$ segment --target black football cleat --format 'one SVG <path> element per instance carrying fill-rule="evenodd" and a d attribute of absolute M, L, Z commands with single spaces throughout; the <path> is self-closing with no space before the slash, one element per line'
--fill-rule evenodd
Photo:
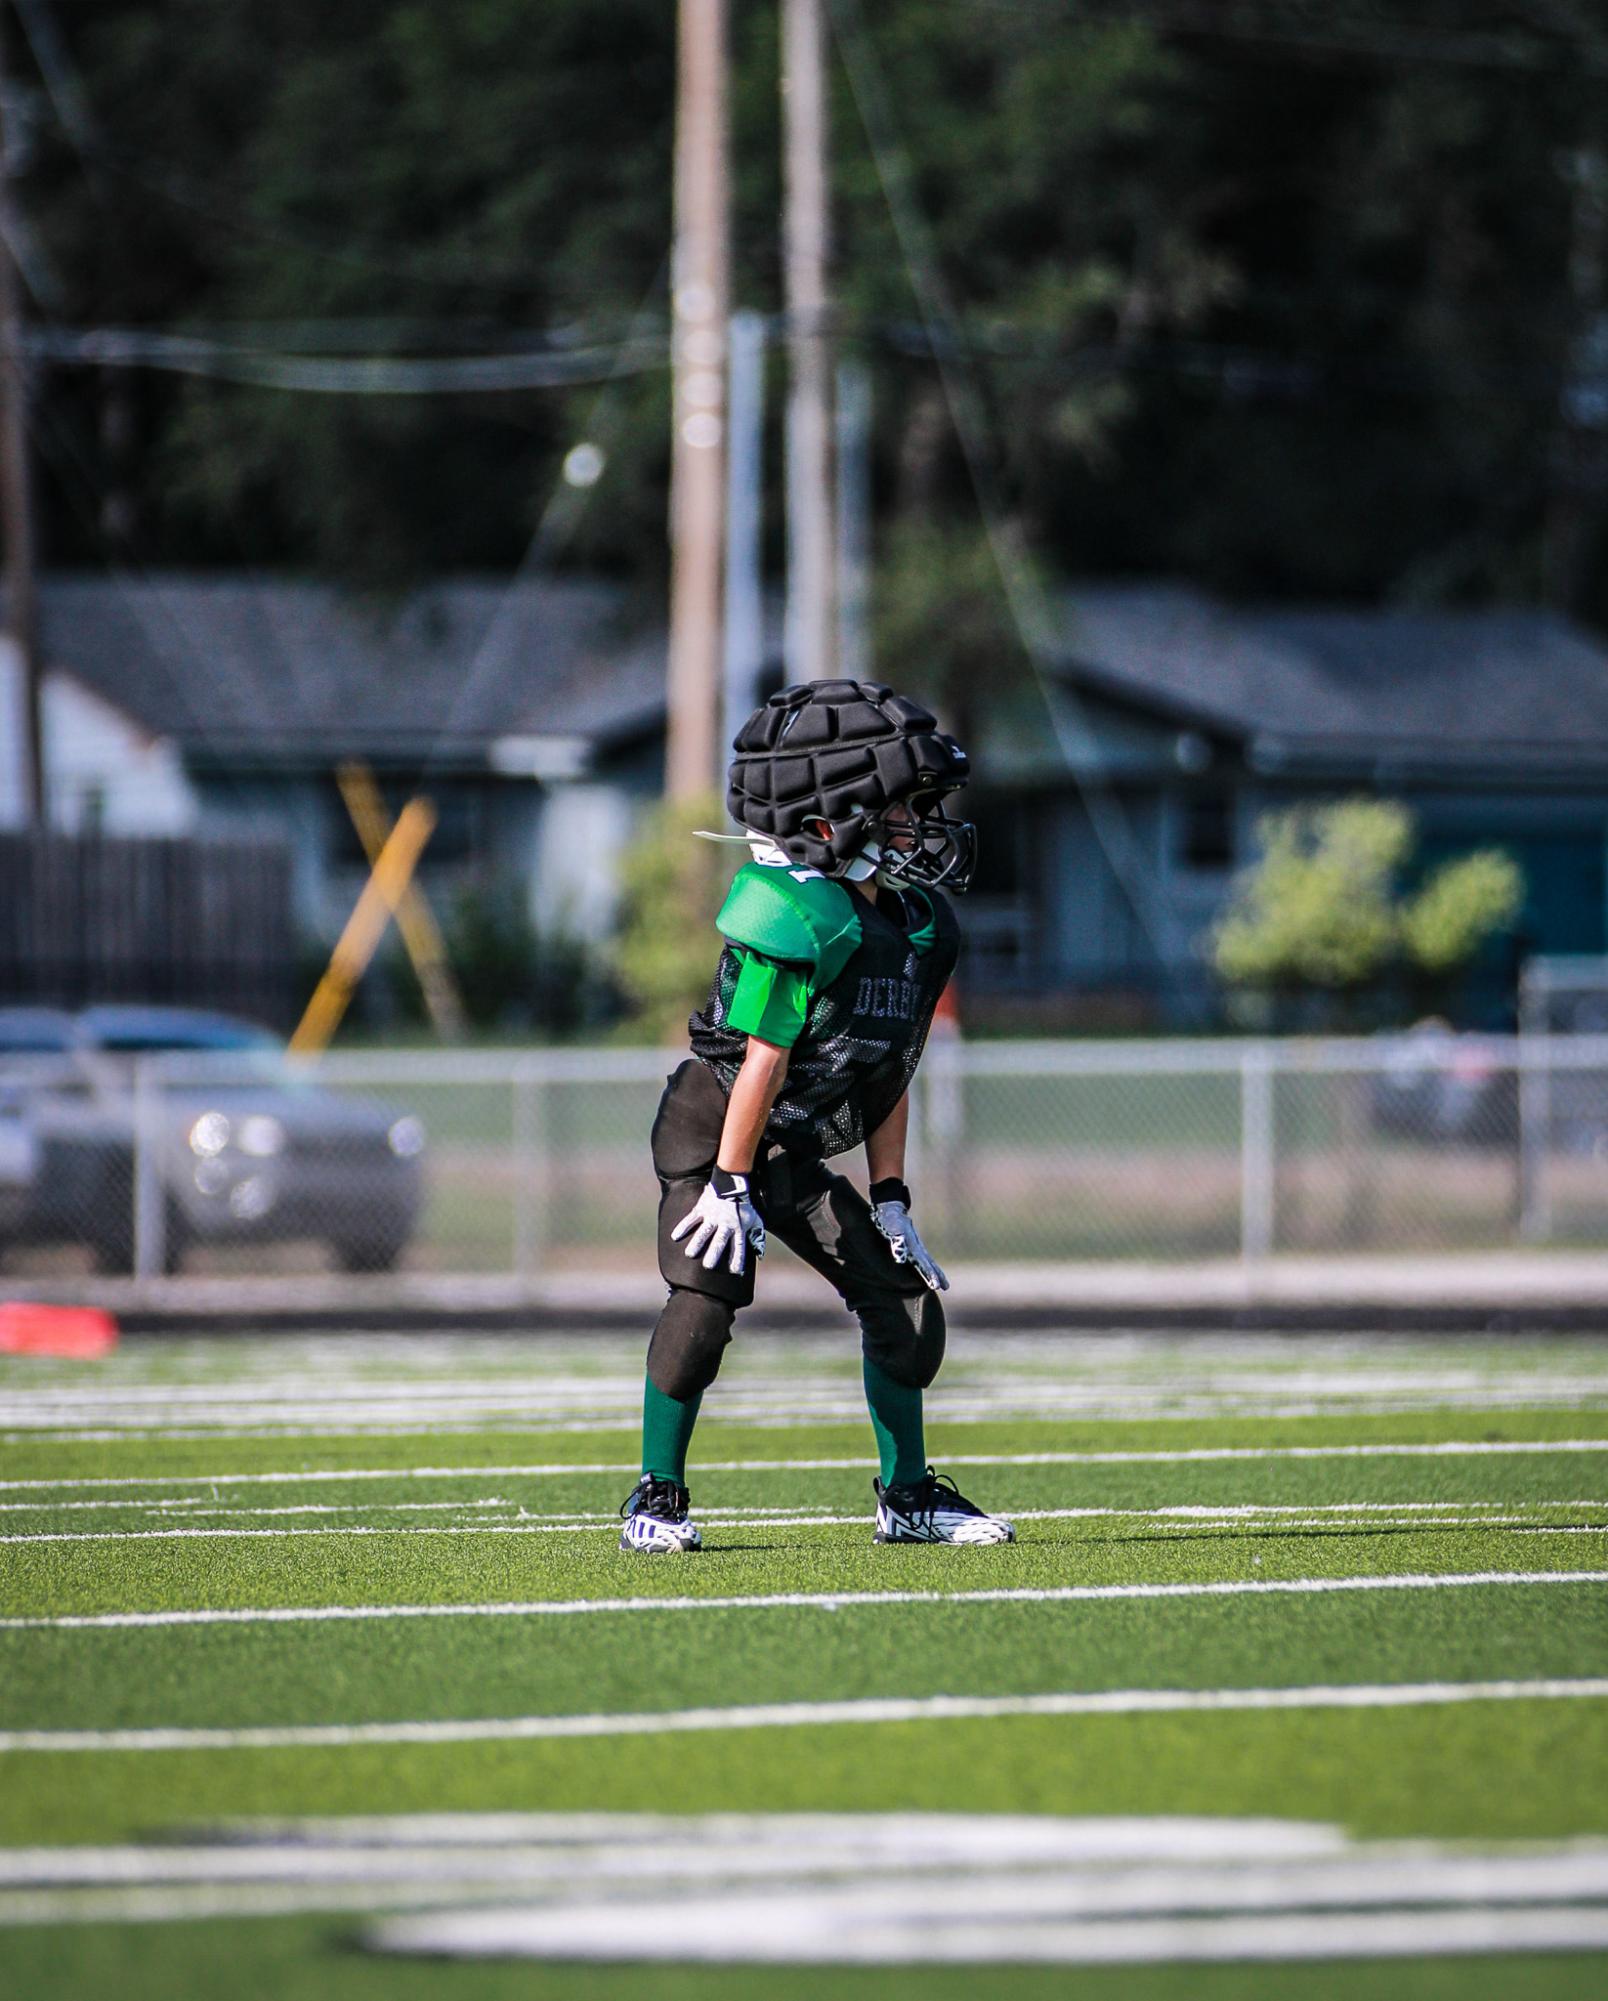
<path fill-rule="evenodd" d="M 625 1519 L 618 1546 L 623 1550 L 649 1554 L 685 1554 L 702 1549 L 702 1534 L 689 1518 L 689 1490 L 675 1482 L 644 1474 L 619 1510 Z"/>
<path fill-rule="evenodd" d="M 986 1545 L 1014 1542 L 1016 1530 L 1008 1520 L 990 1515 L 962 1495 L 947 1476 L 939 1476 L 929 1467 L 920 1482 L 884 1487 L 879 1480 L 872 1481 L 877 1500 L 875 1542 L 880 1543 L 910 1542 Z"/>

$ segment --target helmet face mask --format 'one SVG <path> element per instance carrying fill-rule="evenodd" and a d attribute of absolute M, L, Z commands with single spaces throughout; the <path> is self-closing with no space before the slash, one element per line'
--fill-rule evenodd
<path fill-rule="evenodd" d="M 864 879 L 869 861 L 887 881 L 965 890 L 975 867 L 975 828 L 945 812 L 945 797 L 965 784 L 970 772 L 966 753 L 926 709 L 883 684 L 838 679 L 786 687 L 750 717 L 735 739 L 728 794 L 729 812 L 753 835 L 775 844 L 792 862 L 838 878 Z"/>
<path fill-rule="evenodd" d="M 890 826 L 885 813 L 868 834 L 880 849 L 876 872 L 894 887 L 906 883 L 927 887 L 945 887 L 960 895 L 969 888 L 977 860 L 976 828 L 972 822 L 949 817 L 944 794 L 931 794 L 905 802 L 909 817 Z"/>

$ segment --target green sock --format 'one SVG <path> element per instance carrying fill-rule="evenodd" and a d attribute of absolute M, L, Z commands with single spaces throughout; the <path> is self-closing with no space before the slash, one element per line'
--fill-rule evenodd
<path fill-rule="evenodd" d="M 895 1383 L 878 1364 L 866 1356 L 863 1361 L 863 1376 L 867 1403 L 879 1450 L 883 1486 L 909 1484 L 921 1480 L 927 1466 L 923 1421 L 923 1400 L 921 1390 Z"/>
<path fill-rule="evenodd" d="M 679 1485 L 686 1485 L 686 1455 L 702 1399 L 702 1390 L 687 1401 L 675 1399 L 658 1389 L 650 1378 L 645 1378 L 643 1410 L 642 1471 L 656 1478 L 672 1480 Z"/>

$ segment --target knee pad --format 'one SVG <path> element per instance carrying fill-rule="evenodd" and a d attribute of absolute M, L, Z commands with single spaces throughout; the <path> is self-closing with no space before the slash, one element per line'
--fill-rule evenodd
<path fill-rule="evenodd" d="M 716 1379 L 725 1347 L 729 1343 L 736 1309 L 729 1303 L 698 1292 L 673 1289 L 655 1327 L 648 1350 L 647 1373 L 654 1384 L 663 1394 L 685 1402 L 709 1387 Z"/>
<path fill-rule="evenodd" d="M 855 1309 L 861 1325 L 863 1352 L 895 1382 L 912 1389 L 926 1389 L 937 1375 L 945 1352 L 946 1322 L 939 1296 L 924 1286 L 914 1294 L 884 1292 L 856 1303 Z"/>

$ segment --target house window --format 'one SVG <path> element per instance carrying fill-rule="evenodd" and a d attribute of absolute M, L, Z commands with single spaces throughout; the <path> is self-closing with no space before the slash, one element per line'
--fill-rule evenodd
<path fill-rule="evenodd" d="M 1179 828 L 1178 858 L 1184 867 L 1197 870 L 1221 870 L 1233 867 L 1236 857 L 1234 800 L 1228 792 L 1205 792 L 1189 795 L 1183 800 Z"/>

